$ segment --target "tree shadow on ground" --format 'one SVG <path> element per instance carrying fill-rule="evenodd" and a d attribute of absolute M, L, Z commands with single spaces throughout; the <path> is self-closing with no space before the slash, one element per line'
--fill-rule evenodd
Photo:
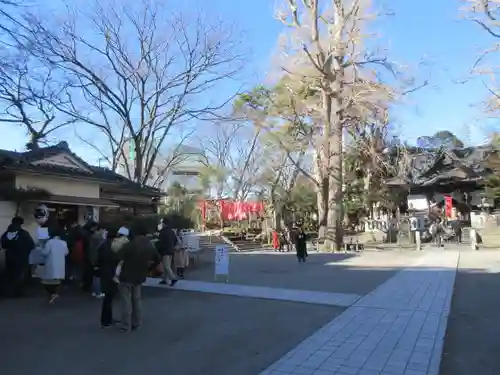
<path fill-rule="evenodd" d="M 52 307 L 47 305 L 41 286 L 35 286 L 30 291 L 31 298 L 0 301 L 0 336 L 9 348 L 1 354 L 8 362 L 5 373 L 15 375 L 29 373 L 41 363 L 45 363 L 46 370 L 55 374 L 63 368 L 74 368 L 75 375 L 92 373 L 96 375 L 131 374 L 134 366 L 129 360 L 136 359 L 135 371 L 168 371 L 190 375 L 212 375 L 206 368 L 213 369 L 213 374 L 230 375 L 254 375 L 266 368 L 306 337 L 338 314 L 342 309 L 298 303 L 212 295 L 208 294 L 151 288 L 144 288 L 145 319 L 148 327 L 138 336 L 126 336 L 100 331 L 98 327 L 99 302 L 73 288 L 65 288 L 59 305 Z M 495 269 L 459 267 L 456 277 L 451 310 L 446 333 L 440 375 L 500 375 L 500 362 L 498 358 L 500 351 L 500 275 Z M 360 278 L 373 281 L 388 279 L 403 267 L 360 267 L 342 263 L 359 256 L 355 254 L 318 254 L 316 267 L 329 269 L 347 284 L 359 283 Z M 248 254 L 241 257 L 257 260 L 267 256 L 270 262 L 284 257 L 280 254 Z M 290 266 L 296 267 L 286 271 L 307 278 L 306 266 L 315 265 L 313 261 L 301 268 L 290 260 Z M 318 275 L 317 282 L 334 283 L 336 279 Z M 279 340 L 267 340 L 265 336 L 276 336 Z M 24 358 L 33 363 L 32 368 L 23 362 Z M 293 323 L 301 320 L 302 330 Z M 274 335 L 266 335 L 271 329 Z"/>
<path fill-rule="evenodd" d="M 483 269 L 459 269 L 456 276 L 451 311 L 448 321 L 440 373 L 442 375 L 469 375 L 473 374 L 488 375 L 500 375 L 500 362 L 499 358 L 500 348 L 500 274 L 496 272 L 489 272 Z"/>
<path fill-rule="evenodd" d="M 306 263 L 298 263 L 294 253 L 263 252 L 243 253 L 230 253 L 229 268 L 229 283 L 234 284 L 317 291 L 356 294 L 363 295 L 370 292 L 391 277 L 399 270 L 405 267 L 404 259 L 400 257 L 401 263 L 389 262 L 388 266 L 373 264 L 362 267 L 365 257 L 362 253 L 310 253 Z M 214 281 L 214 257 L 207 254 L 201 261 L 202 265 L 188 274 L 188 279 L 209 282 Z M 389 261 L 390 255 L 382 255 Z"/>
<path fill-rule="evenodd" d="M 143 303 L 144 323 L 139 331 L 123 334 L 114 329 L 99 329 L 99 312 L 100 302 L 83 296 L 76 291 L 64 290 L 59 303 L 52 307 L 36 293 L 32 298 L 0 301 L 0 336 L 5 344 L 2 348 L 2 374 L 21 375 L 39 372 L 41 365 L 45 373 L 62 374 L 69 372 L 75 375 L 134 375 L 139 373 L 156 374 L 166 373 L 192 375 L 255 375 L 267 367 L 341 312 L 342 308 L 223 296 L 202 293 L 170 292 L 163 289 L 143 288 L 144 299 Z"/>

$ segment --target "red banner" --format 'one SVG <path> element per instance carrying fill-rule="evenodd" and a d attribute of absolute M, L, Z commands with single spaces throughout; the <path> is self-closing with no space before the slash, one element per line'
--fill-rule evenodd
<path fill-rule="evenodd" d="M 264 206 L 263 202 L 248 202 L 236 201 L 221 200 L 214 202 L 217 205 L 223 219 L 224 220 L 234 221 L 247 219 L 250 214 L 260 214 L 264 212 Z M 207 201 L 202 201 L 200 203 L 203 220 L 205 223 L 207 215 Z"/>
<path fill-rule="evenodd" d="M 453 206 L 452 201 L 452 197 L 450 196 L 446 196 L 444 197 L 445 201 L 445 215 L 447 218 L 451 218 L 452 216 L 452 210 Z"/>

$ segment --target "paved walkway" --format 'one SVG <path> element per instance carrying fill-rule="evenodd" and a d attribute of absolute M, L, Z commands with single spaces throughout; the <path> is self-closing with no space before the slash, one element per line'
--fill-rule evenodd
<path fill-rule="evenodd" d="M 347 307 L 352 305 L 362 297 L 360 295 L 343 293 L 334 293 L 314 291 L 277 288 L 254 286 L 197 281 L 185 280 L 180 280 L 175 286 L 176 290 L 192 291 L 199 292 L 246 297 L 258 298 L 308 303 L 313 304 Z M 151 287 L 170 288 L 170 287 L 158 284 L 158 279 L 148 279 L 145 285 Z"/>
<path fill-rule="evenodd" d="M 443 343 L 450 307 L 459 253 L 451 250 L 427 254 L 412 268 L 405 269 L 372 292 L 364 297 L 263 372 L 260 375 L 392 375 L 438 375 Z"/>

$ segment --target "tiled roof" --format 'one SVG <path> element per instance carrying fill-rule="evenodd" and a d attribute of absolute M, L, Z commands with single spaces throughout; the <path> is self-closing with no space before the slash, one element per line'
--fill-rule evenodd
<path fill-rule="evenodd" d="M 31 171 L 36 172 L 43 172 L 61 175 L 94 179 L 119 185 L 128 190 L 153 194 L 159 194 L 160 190 L 147 186 L 145 187 L 109 169 L 90 165 L 70 150 L 66 142 L 62 142 L 57 145 L 24 152 L 18 152 L 6 150 L 0 150 L 0 168 Z M 61 154 L 64 153 L 71 155 L 71 157 L 84 166 L 87 170 L 65 166 L 44 164 L 33 165 L 32 163 L 38 161 Z"/>
<path fill-rule="evenodd" d="M 405 184 L 425 186 L 454 181 L 477 181 L 481 179 L 490 172 L 485 164 L 486 157 L 491 150 L 490 146 L 481 146 L 448 150 L 439 150 L 423 152 L 420 150 L 414 150 L 411 153 L 411 166 L 407 176 L 390 179 L 389 184 L 394 185 L 401 185 Z"/>

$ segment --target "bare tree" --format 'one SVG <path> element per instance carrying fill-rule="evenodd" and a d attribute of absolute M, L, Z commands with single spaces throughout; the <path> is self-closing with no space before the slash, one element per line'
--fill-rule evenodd
<path fill-rule="evenodd" d="M 343 154 L 345 129 L 362 118 L 373 113 L 373 109 L 393 95 L 393 89 L 388 86 L 379 84 L 379 77 L 367 71 L 366 67 L 376 65 L 396 74 L 395 69 L 383 54 L 368 51 L 364 44 L 364 40 L 368 35 L 366 24 L 375 16 L 369 13 L 369 0 L 286 0 L 284 7 L 277 12 L 277 18 L 289 29 L 284 36 L 285 42 L 286 62 L 282 63 L 283 68 L 301 90 L 306 87 L 316 93 L 310 105 L 314 112 L 310 114 L 314 121 L 312 129 L 310 133 L 315 157 L 315 173 L 311 179 L 318 189 L 318 207 L 320 219 L 320 229 L 326 229 L 326 240 L 333 249 L 340 249 L 343 239 L 342 223 L 343 217 Z M 292 96 L 297 93 L 293 85 L 289 85 Z M 375 112 L 384 111 L 383 106 Z"/>
<path fill-rule="evenodd" d="M 248 127 L 241 127 L 237 137 L 233 144 L 233 149 L 229 160 L 231 175 L 232 188 L 233 192 L 232 195 L 234 200 L 245 200 L 256 186 L 261 171 L 262 151 L 260 135 L 262 130 Z"/>
<path fill-rule="evenodd" d="M 212 135 L 201 142 L 202 146 L 205 150 L 206 164 L 202 177 L 210 196 L 215 198 L 217 202 L 226 199 L 237 200 L 241 201 L 247 199 L 250 194 L 254 192 L 260 181 L 260 174 L 262 170 L 262 149 L 260 139 L 260 132 L 247 124 L 240 122 L 222 123 L 215 123 Z M 219 205 L 217 206 L 221 223 L 222 219 Z"/>
<path fill-rule="evenodd" d="M 105 158 L 114 171 L 122 163 L 128 177 L 142 184 L 149 181 L 160 151 L 168 137 L 197 120 L 203 120 L 211 117 L 228 102 L 227 98 L 219 102 L 212 100 L 210 95 L 218 84 L 231 79 L 241 69 L 241 60 L 237 50 L 238 40 L 222 22 L 209 23 L 204 20 L 201 13 L 191 16 L 163 6 L 159 0 L 140 0 L 134 3 L 112 2 L 103 5 L 97 2 L 85 5 L 92 11 L 70 10 L 67 19 L 60 27 L 60 32 L 52 32 L 39 21 L 30 34 L 34 45 L 34 54 L 63 71 L 72 84 L 67 93 L 69 104 L 58 108 L 79 121 L 95 128 L 104 136 L 111 152 Z M 125 145 L 134 149 L 134 157 L 131 161 L 126 154 Z"/>
<path fill-rule="evenodd" d="M 239 122 L 231 123 L 217 123 L 212 134 L 214 135 L 201 142 L 205 151 L 206 163 L 209 173 L 212 175 L 214 191 L 217 199 L 231 198 L 237 200 L 245 200 L 252 191 L 259 179 L 260 166 L 259 162 L 262 156 L 261 152 L 260 132 L 247 124 Z"/>
<path fill-rule="evenodd" d="M 266 146 L 265 158 L 267 162 L 263 166 L 263 171 L 261 174 L 261 184 L 272 206 L 273 218 L 273 227 L 280 231 L 287 215 L 287 208 L 291 198 L 292 192 L 300 175 L 300 169 L 307 169 L 305 159 L 305 151 L 299 152 L 292 163 L 286 152 L 281 148 L 276 146 L 275 142 L 273 140 Z"/>
<path fill-rule="evenodd" d="M 53 70 L 44 66 L 28 52 L 29 46 L 26 39 L 27 21 L 20 15 L 30 9 L 29 4 L 11 0 L 0 0 L 0 122 L 4 128 L 8 126 L 20 126 L 24 127 L 29 137 L 27 147 L 31 149 L 38 148 L 40 143 L 47 143 L 57 130 L 73 122 L 58 111 L 53 103 L 60 103 L 61 94 L 64 90 L 64 84 L 54 82 Z"/>
<path fill-rule="evenodd" d="M 34 61 L 22 50 L 13 55 L 3 55 L 0 67 L 0 123 L 14 125 L 20 125 L 25 128 L 29 136 L 28 149 L 37 149 L 41 143 L 47 143 L 57 130 L 75 122 L 74 118 L 69 118 L 63 113 L 57 110 L 57 106 L 62 105 L 64 101 L 64 85 L 54 80 L 51 69 L 43 66 Z"/>
<path fill-rule="evenodd" d="M 210 136 L 200 142 L 205 151 L 206 167 L 203 175 L 209 191 L 209 195 L 214 196 L 218 200 L 229 198 L 231 195 L 231 186 L 229 180 L 231 172 L 231 165 L 230 161 L 231 155 L 234 150 L 233 145 L 242 124 L 233 124 L 230 126 L 226 126 L 219 124 L 214 124 L 214 130 Z"/>
<path fill-rule="evenodd" d="M 499 22 L 500 12 L 500 0 L 465 0 L 464 2 L 466 5 L 466 11 L 470 12 L 471 17 L 472 21 L 476 23 L 484 29 L 490 35 L 495 38 L 500 38 L 500 26 Z"/>
<path fill-rule="evenodd" d="M 12 14 L 17 10 L 20 5 L 20 1 L 14 0 L 0 0 L 0 32 L 7 35 L 11 34 L 13 30 L 12 29 L 13 24 L 17 23 L 16 17 Z M 5 43 L 5 40 L 0 41 L 1 44 Z"/>
<path fill-rule="evenodd" d="M 464 2 L 466 5 L 465 10 L 471 20 L 477 24 L 496 41 L 492 47 L 482 52 L 473 65 L 473 73 L 489 76 L 492 80 L 492 83 L 483 82 L 490 96 L 486 104 L 486 113 L 491 116 L 497 118 L 500 112 L 500 92 L 496 81 L 498 73 L 498 69 L 496 63 L 491 63 L 488 59 L 500 52 L 500 45 L 497 40 L 500 40 L 500 0 L 465 0 Z"/>
<path fill-rule="evenodd" d="M 200 176 L 201 182 L 205 189 L 207 197 L 215 199 L 213 207 L 216 209 L 221 229 L 223 228 L 224 222 L 221 208 L 221 202 L 225 199 L 229 198 L 232 190 L 229 182 L 230 172 L 230 159 L 233 148 L 233 144 L 236 138 L 240 125 L 234 124 L 231 126 L 223 126 L 219 124 L 214 124 L 215 128 L 211 136 L 200 142 L 205 151 L 205 166 Z"/>

